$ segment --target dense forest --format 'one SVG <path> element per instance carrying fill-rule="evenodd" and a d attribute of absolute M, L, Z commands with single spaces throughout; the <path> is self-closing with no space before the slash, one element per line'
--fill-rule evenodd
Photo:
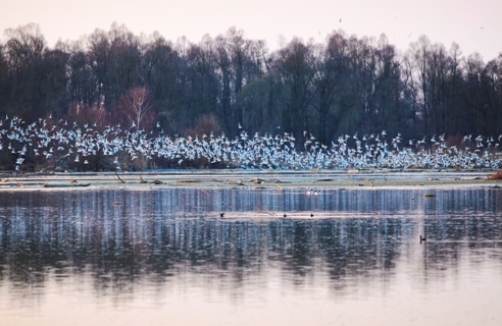
<path fill-rule="evenodd" d="M 264 41 L 246 39 L 244 31 L 233 28 L 215 38 L 205 35 L 199 43 L 192 43 L 182 38 L 173 43 L 157 33 L 149 36 L 135 35 L 122 25 L 113 24 L 109 31 L 98 29 L 76 41 L 66 42 L 59 41 L 53 48 L 48 47 L 42 33 L 36 24 L 5 30 L 4 42 L 0 44 L 0 115 L 19 116 L 28 121 L 46 117 L 63 118 L 84 123 L 134 124 L 147 130 L 159 124 L 166 133 L 185 135 L 196 133 L 204 128 L 234 136 L 243 128 L 249 132 L 272 133 L 292 132 L 302 144 L 306 134 L 313 134 L 321 143 L 328 143 L 342 134 L 370 134 L 385 130 L 390 134 L 401 133 L 404 138 L 420 138 L 424 135 L 444 134 L 451 138 L 469 134 L 498 135 L 502 130 L 502 52 L 498 57 L 485 63 L 478 54 L 464 56 L 456 43 L 448 49 L 443 44 L 434 44 L 424 35 L 403 52 L 399 51 L 382 35 L 377 39 L 347 35 L 342 31 L 333 31 L 322 45 L 296 38 L 271 53 Z"/>

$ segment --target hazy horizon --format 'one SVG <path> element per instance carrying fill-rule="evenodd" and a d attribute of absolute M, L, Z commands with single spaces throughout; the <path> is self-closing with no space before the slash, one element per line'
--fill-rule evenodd
<path fill-rule="evenodd" d="M 459 3 L 449 0 L 438 3 L 432 0 L 426 0 L 419 3 L 410 1 L 379 1 L 357 0 L 350 3 L 300 0 L 293 3 L 276 1 L 270 3 L 263 0 L 247 1 L 234 1 L 222 0 L 203 1 L 189 0 L 180 5 L 171 1 L 135 0 L 124 3 L 115 0 L 101 1 L 76 1 L 71 3 L 60 0 L 51 0 L 42 3 L 30 0 L 18 0 L 5 3 L 0 18 L 1 41 L 6 41 L 5 30 L 33 23 L 38 24 L 49 47 L 53 47 L 58 40 L 73 41 L 90 34 L 97 28 L 107 31 L 114 22 L 125 26 L 136 35 L 149 35 L 156 31 L 173 42 L 184 36 L 191 42 L 198 43 L 206 33 L 212 37 L 225 33 L 231 26 L 243 30 L 247 39 L 266 40 L 268 48 L 272 51 L 279 48 L 281 39 L 288 42 L 295 36 L 307 41 L 311 38 L 317 43 L 324 43 L 328 34 L 341 29 L 347 34 L 378 39 L 381 34 L 385 34 L 391 44 L 401 51 L 406 51 L 412 42 L 416 42 L 421 35 L 425 35 L 434 43 L 442 43 L 448 50 L 453 42 L 458 43 L 464 57 L 476 52 L 486 61 L 496 58 L 502 51 L 502 23 L 497 16 L 502 10 L 502 2 L 485 0 L 474 3 Z"/>

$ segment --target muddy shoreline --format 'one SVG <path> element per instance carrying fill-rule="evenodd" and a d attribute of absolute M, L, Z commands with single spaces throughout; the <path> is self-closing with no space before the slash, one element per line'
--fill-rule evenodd
<path fill-rule="evenodd" d="M 140 188 L 144 189 L 166 187 L 245 187 L 256 188 L 279 187 L 318 187 L 322 188 L 373 187 L 426 187 L 430 188 L 441 187 L 467 187 L 484 186 L 497 188 L 502 186 L 502 180 L 490 180 L 486 178 L 495 171 L 421 170 L 408 171 L 386 170 L 328 170 L 288 171 L 266 170 L 262 171 L 230 170 L 166 170 L 139 172 L 121 172 L 81 173 L 27 174 L 0 173 L 0 191 L 31 190 L 93 189 L 100 188 Z M 48 188 L 44 187 L 49 183 L 56 186 Z M 89 187 L 78 187 L 88 183 Z M 60 183 L 63 187 L 56 187 Z"/>

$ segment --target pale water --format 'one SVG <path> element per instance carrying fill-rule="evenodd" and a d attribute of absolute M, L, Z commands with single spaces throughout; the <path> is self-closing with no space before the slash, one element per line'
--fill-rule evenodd
<path fill-rule="evenodd" d="M 188 187 L 141 190 L 111 190 L 4 192 L 0 193 L 0 325 L 424 325 L 502 325 L 502 190 L 487 187 L 454 189 L 319 189 L 309 194 L 307 188 L 228 189 Z M 428 240 L 420 243 L 420 234 Z"/>

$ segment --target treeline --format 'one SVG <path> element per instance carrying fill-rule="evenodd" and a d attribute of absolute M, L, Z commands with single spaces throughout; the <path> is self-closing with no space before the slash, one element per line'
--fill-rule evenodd
<path fill-rule="evenodd" d="M 403 53 L 399 53 L 383 34 L 378 40 L 348 36 L 341 31 L 333 32 L 322 45 L 295 38 L 275 52 L 269 52 L 264 41 L 246 39 L 243 31 L 231 27 L 225 34 L 212 38 L 206 35 L 198 44 L 182 39 L 174 43 L 155 33 L 149 37 L 134 35 L 124 26 L 113 24 L 109 32 L 98 29 L 77 41 L 57 43 L 54 48 L 49 48 L 38 26 L 31 24 L 5 31 L 6 39 L 0 46 L 0 115 L 18 115 L 29 121 L 49 116 L 83 121 L 98 120 L 102 123 L 134 123 L 146 129 L 157 123 L 167 132 L 184 134 L 197 132 L 197 121 L 206 123 L 205 127 L 234 137 L 241 127 L 250 132 L 272 133 L 293 132 L 300 143 L 306 131 L 325 144 L 342 134 L 369 134 L 386 130 L 390 134 L 402 133 L 404 137 L 415 138 L 445 133 L 449 136 L 472 134 L 497 135 L 502 131 L 502 54 L 485 64 L 477 53 L 464 57 L 456 43 L 447 50 L 443 44 L 433 44 L 423 35 Z"/>

